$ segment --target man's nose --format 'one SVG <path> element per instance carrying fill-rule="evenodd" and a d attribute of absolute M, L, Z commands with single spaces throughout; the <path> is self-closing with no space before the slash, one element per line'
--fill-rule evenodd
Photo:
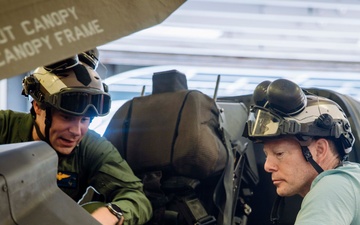
<path fill-rule="evenodd" d="M 267 157 L 265 162 L 264 164 L 264 168 L 266 172 L 271 173 L 277 170 L 277 166 L 275 162 L 270 158 L 272 157 Z"/>
<path fill-rule="evenodd" d="M 76 135 L 80 135 L 81 133 L 81 122 L 79 121 L 74 121 L 69 128 L 69 130 L 72 134 Z"/>

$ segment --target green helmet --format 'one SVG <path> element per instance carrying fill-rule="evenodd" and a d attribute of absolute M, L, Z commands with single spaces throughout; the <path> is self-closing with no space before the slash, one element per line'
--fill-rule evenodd
<path fill-rule="evenodd" d="M 341 143 L 344 151 L 342 154 L 348 154 L 351 150 L 354 143 L 354 137 L 351 131 L 350 123 L 341 107 L 332 100 L 322 97 L 309 94 L 306 95 L 301 88 L 291 81 L 283 79 L 279 79 L 272 82 L 267 81 L 260 83 L 254 92 L 253 96 L 255 104 L 251 106 L 250 114 L 244 132 L 244 136 L 254 140 L 262 141 L 268 139 L 276 138 L 280 136 L 295 136 L 301 143 L 306 141 L 313 137 L 319 137 L 330 138 Z"/>
<path fill-rule="evenodd" d="M 78 55 L 47 66 L 37 68 L 32 74 L 24 78 L 23 83 L 23 89 L 22 94 L 26 96 L 30 96 L 44 109 L 49 107 L 53 107 L 66 113 L 79 116 L 90 116 L 90 117 L 107 115 L 110 111 L 111 101 L 107 86 L 102 82 L 98 73 L 89 65 L 78 60 Z"/>

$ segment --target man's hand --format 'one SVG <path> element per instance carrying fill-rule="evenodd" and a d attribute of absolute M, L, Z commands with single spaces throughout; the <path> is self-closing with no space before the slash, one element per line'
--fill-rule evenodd
<path fill-rule="evenodd" d="M 97 209 L 91 215 L 103 225 L 122 225 L 124 220 L 124 218 L 123 216 L 119 222 L 118 219 L 118 218 L 110 212 L 108 208 L 104 207 L 101 207 Z"/>

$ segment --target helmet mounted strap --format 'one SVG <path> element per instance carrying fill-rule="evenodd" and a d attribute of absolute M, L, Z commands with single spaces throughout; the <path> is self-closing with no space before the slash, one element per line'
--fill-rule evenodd
<path fill-rule="evenodd" d="M 41 132 L 39 126 L 36 122 L 35 120 L 36 116 L 35 112 L 33 108 L 32 106 L 31 111 L 32 116 L 33 114 L 34 126 L 37 134 L 40 139 L 46 142 L 51 146 L 49 138 L 49 132 L 51 124 L 51 108 L 47 107 L 45 110 L 46 114 L 45 121 L 45 137 Z"/>
<path fill-rule="evenodd" d="M 44 110 L 46 111 L 45 124 L 45 140 L 51 147 L 51 144 L 49 138 L 49 132 L 51 125 L 52 122 L 51 109 L 52 108 L 48 107 Z"/>
<path fill-rule="evenodd" d="M 302 152 L 306 160 L 307 161 L 308 161 L 319 174 L 322 172 L 323 172 L 323 170 L 314 160 L 308 147 L 306 146 L 301 146 Z"/>

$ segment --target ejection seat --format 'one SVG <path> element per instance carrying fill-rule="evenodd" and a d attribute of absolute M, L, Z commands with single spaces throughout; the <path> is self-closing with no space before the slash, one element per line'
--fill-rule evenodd
<path fill-rule="evenodd" d="M 258 181 L 258 177 L 251 145 L 241 138 L 242 130 L 248 114 L 246 107 L 241 102 L 217 101 L 196 90 L 188 90 L 186 76 L 175 70 L 156 73 L 153 76 L 153 89 L 151 95 L 137 97 L 127 102 L 117 110 L 103 135 L 115 145 L 134 171 L 144 181 L 144 189 L 153 206 L 154 215 L 149 224 L 168 224 L 177 225 L 197 224 L 230 225 L 234 224 L 243 225 L 247 224 L 247 218 L 251 211 L 251 207 L 248 202 L 252 192 Z M 239 113 L 238 118 L 235 113 Z"/>

